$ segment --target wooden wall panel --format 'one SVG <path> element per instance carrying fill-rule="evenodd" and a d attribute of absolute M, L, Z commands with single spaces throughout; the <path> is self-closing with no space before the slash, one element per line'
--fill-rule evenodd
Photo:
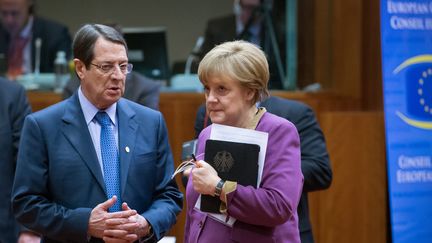
<path fill-rule="evenodd" d="M 308 32 L 310 31 L 315 33 L 306 35 L 314 38 L 313 45 L 308 47 L 313 49 L 313 58 L 306 54 L 311 52 L 303 52 L 299 49 L 299 58 L 305 56 L 311 59 L 305 61 L 314 63 L 314 67 L 307 71 L 314 73 L 309 76 L 314 78 L 314 82 L 320 83 L 322 88 L 339 94 L 361 99 L 363 110 L 379 111 L 383 109 L 382 92 L 380 36 L 380 14 L 379 1 L 341 0 L 315 0 L 314 5 L 308 9 L 298 9 L 314 15 L 314 24 L 313 29 L 299 29 L 299 37 L 302 31 Z M 300 19 L 304 16 L 308 20 L 307 15 L 300 15 Z M 302 68 L 298 72 L 305 72 Z M 304 76 L 299 74 L 299 78 Z"/>
<path fill-rule="evenodd" d="M 60 94 L 52 92 L 53 91 L 27 91 L 27 96 L 33 112 L 40 110 L 46 107 L 56 103 L 62 100 L 62 98 Z"/>
<path fill-rule="evenodd" d="M 345 242 L 358 243 L 367 242 L 387 242 L 387 209 L 386 170 L 384 124 L 383 115 L 379 112 L 322 112 L 320 116 L 320 123 L 326 138 L 333 170 L 333 183 L 328 190 L 310 194 L 311 212 L 316 242 L 322 243 Z"/>
<path fill-rule="evenodd" d="M 316 18 L 320 16 L 317 14 L 314 1 L 297 1 L 298 5 L 297 12 L 298 12 L 297 35 L 297 62 L 298 66 L 297 75 L 297 87 L 300 89 L 315 82 L 315 72 L 313 71 L 315 66 L 315 45 L 316 41 L 314 28 L 316 23 L 317 23 Z"/>
<path fill-rule="evenodd" d="M 363 101 L 362 107 L 364 110 L 383 111 L 383 94 L 382 83 L 381 58 L 380 35 L 380 1 L 363 1 L 364 10 L 363 8 L 362 47 L 362 75 L 361 79 L 362 83 L 362 93 Z"/>
<path fill-rule="evenodd" d="M 312 30 L 315 34 L 315 39 L 313 49 L 314 47 L 314 65 L 313 69 L 308 71 L 314 72 L 314 82 L 319 83 L 323 86 L 324 89 L 329 89 L 333 86 L 331 76 L 331 33 L 331 26 L 330 17 L 332 13 L 330 3 L 329 1 L 318 0 L 314 0 L 315 6 L 315 20 L 314 29 Z"/>
<path fill-rule="evenodd" d="M 336 92 L 324 92 L 326 91 L 318 92 L 297 92 L 273 91 L 270 93 L 274 96 L 300 101 L 310 106 L 316 113 L 320 113 L 322 111 L 330 111 L 361 110 L 361 100 L 357 98 L 352 98 L 347 96 L 341 95 Z"/>
<path fill-rule="evenodd" d="M 340 92 L 342 94 L 355 98 L 361 97 L 361 70 L 362 44 L 361 46 L 362 36 L 361 30 L 362 24 L 362 1 L 354 0 L 333 0 L 331 3 L 331 15 L 330 19 L 331 29 L 329 33 L 331 36 L 331 65 L 330 63 L 332 85 L 329 89 Z"/>

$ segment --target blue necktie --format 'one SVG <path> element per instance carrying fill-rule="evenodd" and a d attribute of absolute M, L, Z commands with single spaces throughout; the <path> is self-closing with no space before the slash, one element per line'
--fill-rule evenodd
<path fill-rule="evenodd" d="M 118 196 L 117 197 L 117 202 L 108 210 L 111 212 L 121 211 L 120 183 L 120 168 L 119 157 L 117 149 L 115 137 L 113 129 L 109 116 L 106 112 L 98 112 L 95 117 L 98 122 L 101 126 L 100 143 L 104 174 L 104 179 L 107 192 L 107 197 L 110 198 L 114 195 Z"/>

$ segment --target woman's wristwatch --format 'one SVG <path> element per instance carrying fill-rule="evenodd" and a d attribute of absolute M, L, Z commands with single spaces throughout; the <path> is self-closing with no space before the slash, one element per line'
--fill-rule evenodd
<path fill-rule="evenodd" d="M 217 184 L 215 188 L 214 196 L 219 197 L 221 194 L 223 186 L 225 182 L 225 181 L 221 179 Z"/>

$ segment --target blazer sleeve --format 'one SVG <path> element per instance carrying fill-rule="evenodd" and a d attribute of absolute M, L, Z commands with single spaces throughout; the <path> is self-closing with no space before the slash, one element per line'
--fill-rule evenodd
<path fill-rule="evenodd" d="M 15 95 L 17 101 L 12 103 L 13 107 L 11 114 L 13 138 L 13 148 L 14 154 L 13 153 L 14 160 L 12 161 L 16 161 L 17 154 L 21 132 L 21 130 L 23 126 L 24 120 L 27 115 L 31 113 L 31 110 L 30 105 L 28 101 L 26 93 L 23 87 L 19 86 L 19 87 Z"/>
<path fill-rule="evenodd" d="M 50 201 L 49 196 L 50 194 L 48 177 L 49 165 L 48 160 L 49 154 L 46 149 L 41 130 L 36 120 L 32 115 L 28 115 L 25 120 L 21 139 L 15 178 L 12 195 L 12 205 L 15 216 L 20 223 L 26 227 L 36 231 L 50 238 L 62 241 L 87 242 L 87 229 L 91 208 L 79 208 L 71 209 Z"/>
<path fill-rule="evenodd" d="M 167 130 L 162 116 L 160 114 L 159 127 L 157 128 L 158 138 L 158 144 L 156 145 L 158 149 L 158 163 L 154 181 L 157 183 L 153 194 L 153 201 L 149 209 L 142 214 L 152 226 L 152 228 L 158 240 L 167 232 L 176 221 L 177 214 L 181 211 L 183 202 L 183 195 L 178 189 L 176 182 L 171 177 L 174 171 L 174 164 L 168 140 Z"/>
<path fill-rule="evenodd" d="M 300 107 L 296 114 L 292 120 L 298 130 L 301 144 L 301 167 L 304 178 L 303 192 L 308 192 L 325 189 L 330 186 L 332 179 L 332 171 L 324 136 L 313 111 L 310 107 L 305 105 Z"/>
<path fill-rule="evenodd" d="M 195 138 L 199 138 L 198 137 L 201 132 L 205 127 L 204 126 L 204 120 L 206 117 L 206 110 L 205 105 L 200 105 L 200 106 L 198 109 L 196 117 L 194 126 L 195 132 Z M 211 124 L 210 120 L 207 125 L 209 125 Z"/>
<path fill-rule="evenodd" d="M 71 75 L 71 76 L 63 90 L 62 94 L 62 98 L 65 99 L 66 99 L 73 95 L 73 93 L 77 90 L 80 85 L 80 81 L 79 80 L 76 76 L 77 75 Z"/>
<path fill-rule="evenodd" d="M 141 79 L 142 85 L 145 87 L 143 87 L 138 99 L 136 102 L 143 105 L 153 109 L 155 110 L 159 110 L 160 85 L 156 82 L 141 76 L 136 78 Z"/>

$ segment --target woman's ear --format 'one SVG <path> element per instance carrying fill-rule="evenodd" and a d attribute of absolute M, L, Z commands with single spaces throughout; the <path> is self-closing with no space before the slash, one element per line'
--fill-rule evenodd
<path fill-rule="evenodd" d="M 246 97 L 247 100 L 252 102 L 255 103 L 255 100 L 254 99 L 256 95 L 257 91 L 257 90 L 252 89 L 248 88 L 247 90 Z"/>

